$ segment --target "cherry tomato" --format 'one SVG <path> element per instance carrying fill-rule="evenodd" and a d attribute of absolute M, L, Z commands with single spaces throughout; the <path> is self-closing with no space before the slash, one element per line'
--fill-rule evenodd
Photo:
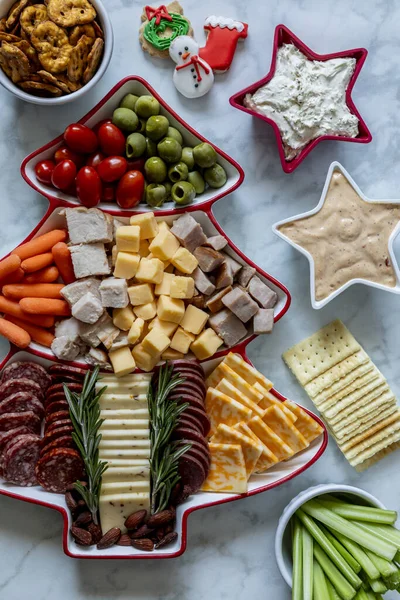
<path fill-rule="evenodd" d="M 63 191 L 67 191 L 72 185 L 76 176 L 77 170 L 75 163 L 70 160 L 64 160 L 56 165 L 53 171 L 51 179 L 53 186 Z"/>
<path fill-rule="evenodd" d="M 85 166 L 80 169 L 76 178 L 77 197 L 82 204 L 88 208 L 96 206 L 100 202 L 102 193 L 102 186 L 100 178 L 97 172 L 93 167 Z"/>
<path fill-rule="evenodd" d="M 84 164 L 84 157 L 75 152 L 74 152 L 65 146 L 60 146 L 62 147 L 58 148 L 54 155 L 54 159 L 57 164 L 64 160 L 72 160 L 76 165 L 78 169 Z"/>
<path fill-rule="evenodd" d="M 96 135 L 97 137 L 99 129 L 103 124 L 107 124 L 112 123 L 112 120 L 110 119 L 105 119 L 103 120 L 102 120 L 95 125 L 92 130 Z"/>
<path fill-rule="evenodd" d="M 98 146 L 98 141 L 95 133 L 85 125 L 75 123 L 68 126 L 64 133 L 64 139 L 68 147 L 72 150 L 79 153 L 87 153 L 87 154 L 95 152 Z"/>
<path fill-rule="evenodd" d="M 40 182 L 49 185 L 53 185 L 51 180 L 53 171 L 55 167 L 55 163 L 51 160 L 42 160 L 35 165 L 35 173 L 37 178 Z"/>
<path fill-rule="evenodd" d="M 127 162 L 125 158 L 117 156 L 111 156 L 104 159 L 98 166 L 97 170 L 101 179 L 105 182 L 109 183 L 114 181 L 118 181 L 123 176 L 127 169 Z"/>
<path fill-rule="evenodd" d="M 121 208 L 133 208 L 140 202 L 143 196 L 145 181 L 143 175 L 140 171 L 127 171 L 119 181 L 116 193 L 116 201 Z"/>
<path fill-rule="evenodd" d="M 101 152 L 99 151 L 94 153 L 89 156 L 86 162 L 86 165 L 94 168 L 97 169 L 98 165 L 107 157 Z"/>
<path fill-rule="evenodd" d="M 111 156 L 123 156 L 125 153 L 125 137 L 121 130 L 112 123 L 103 123 L 100 127 L 98 131 L 98 137 L 101 149 L 106 155 Z"/>
<path fill-rule="evenodd" d="M 142 172 L 144 171 L 144 165 L 146 161 L 146 159 L 138 158 L 139 159 L 131 160 L 127 160 L 127 170 L 138 170 Z"/>
<path fill-rule="evenodd" d="M 102 192 L 102 201 L 107 202 L 111 202 L 115 200 L 116 188 L 116 186 L 111 184 L 106 184 L 108 185 L 103 185 Z"/>

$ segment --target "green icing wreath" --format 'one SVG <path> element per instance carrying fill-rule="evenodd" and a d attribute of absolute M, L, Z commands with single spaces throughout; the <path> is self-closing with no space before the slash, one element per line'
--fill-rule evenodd
<path fill-rule="evenodd" d="M 189 28 L 189 24 L 187 20 L 179 14 L 171 13 L 172 21 L 162 18 L 157 26 L 155 16 L 145 26 L 143 34 L 145 39 L 158 50 L 161 51 L 167 50 L 174 39 L 179 36 L 188 34 Z M 160 34 L 164 33 L 167 28 L 172 29 L 172 34 L 168 37 L 160 37 Z"/>

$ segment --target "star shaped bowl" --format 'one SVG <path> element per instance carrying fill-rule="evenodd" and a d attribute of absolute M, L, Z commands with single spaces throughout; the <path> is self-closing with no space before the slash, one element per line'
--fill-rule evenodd
<path fill-rule="evenodd" d="M 364 121 L 358 111 L 351 97 L 352 90 L 368 54 L 367 49 L 359 48 L 330 54 L 320 55 L 315 53 L 284 25 L 280 24 L 275 28 L 271 65 L 269 73 L 263 78 L 230 97 L 230 103 L 233 107 L 243 111 L 268 123 L 273 127 L 278 146 L 278 150 L 283 170 L 287 173 L 293 172 L 318 143 L 324 140 L 334 140 L 365 144 L 371 142 L 372 136 Z M 336 58 L 356 58 L 356 66 L 346 91 L 346 101 L 349 111 L 359 119 L 359 134 L 356 138 L 334 135 L 320 136 L 308 143 L 295 158 L 290 161 L 286 160 L 281 133 L 275 121 L 245 106 L 244 101 L 246 95 L 255 93 L 261 87 L 270 81 L 274 76 L 278 49 L 285 44 L 292 44 L 310 60 L 325 61 Z"/>
<path fill-rule="evenodd" d="M 310 264 L 310 288 L 311 302 L 314 309 L 319 309 L 323 307 L 345 290 L 355 284 L 361 284 L 398 294 L 400 294 L 400 271 L 393 250 L 393 243 L 400 230 L 400 219 L 388 238 L 388 252 L 391 264 L 394 270 L 396 281 L 396 285 L 392 287 L 376 282 L 361 278 L 352 278 L 325 298 L 321 300 L 316 300 L 315 287 L 315 265 L 313 257 L 308 250 L 293 241 L 281 232 L 279 228 L 286 223 L 297 221 L 309 217 L 318 213 L 324 205 L 333 174 L 336 171 L 341 172 L 360 198 L 367 203 L 376 204 L 400 204 L 400 200 L 372 199 L 366 197 L 353 179 L 340 163 L 335 161 L 330 165 L 320 200 L 317 206 L 310 211 L 299 214 L 276 223 L 272 227 L 273 232 L 307 257 Z"/>

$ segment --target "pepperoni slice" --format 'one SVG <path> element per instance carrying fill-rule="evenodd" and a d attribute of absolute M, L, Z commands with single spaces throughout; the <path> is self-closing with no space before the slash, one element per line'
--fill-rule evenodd
<path fill-rule="evenodd" d="M 14 441 L 9 443 L 4 452 L 2 465 L 5 479 L 9 482 L 22 486 L 31 486 L 37 483 L 35 471 L 35 467 L 39 458 L 40 448 L 40 437 L 36 435 L 28 434 L 17 436 Z"/>
<path fill-rule="evenodd" d="M 52 402 L 61 400 L 66 402 L 66 398 L 64 392 L 57 392 L 47 396 L 45 397 L 44 404 L 47 412 L 47 406 Z"/>
<path fill-rule="evenodd" d="M 60 428 L 67 427 L 71 426 L 72 424 L 70 418 L 68 417 L 69 418 L 61 419 L 57 420 L 51 423 L 50 423 L 45 430 L 45 435 L 49 435 L 56 430 Z"/>
<path fill-rule="evenodd" d="M 78 452 L 72 448 L 55 448 L 43 454 L 37 463 L 35 469 L 37 480 L 44 489 L 50 492 L 65 493 L 70 485 L 83 477 L 83 462 Z"/>
<path fill-rule="evenodd" d="M 196 448 L 192 447 L 184 454 L 187 455 L 192 456 L 201 462 L 207 477 L 209 470 L 210 462 L 208 457 L 200 450 Z"/>
<path fill-rule="evenodd" d="M 33 394 L 40 400 L 42 400 L 44 395 L 43 389 L 39 384 L 32 380 L 25 378 L 20 378 L 16 379 L 9 379 L 0 385 L 0 402 L 6 398 L 10 395 L 19 392 L 27 392 Z"/>
<path fill-rule="evenodd" d="M 34 412 L 30 411 L 25 411 L 23 412 L 18 412 L 6 413 L 0 416 L 0 431 L 7 431 L 24 425 L 30 429 L 34 433 L 40 434 L 41 420 Z"/>
<path fill-rule="evenodd" d="M 180 394 L 191 394 L 198 398 L 200 401 L 204 402 L 205 395 L 202 389 L 195 384 L 188 381 L 186 381 L 173 389 L 172 395 L 176 396 Z"/>
<path fill-rule="evenodd" d="M 14 428 L 4 432 L 0 432 L 0 451 L 2 451 L 9 442 L 15 439 L 18 435 L 25 434 L 31 434 L 32 430 L 24 425 Z"/>
<path fill-rule="evenodd" d="M 67 410 L 62 410 L 57 412 L 49 413 L 47 414 L 45 420 L 45 426 L 48 426 L 55 421 L 63 419 L 69 418 L 69 411 Z"/>
<path fill-rule="evenodd" d="M 177 427 L 172 433 L 172 439 L 178 440 L 179 439 L 186 439 L 195 441 L 203 446 L 206 452 L 208 452 L 208 443 L 204 436 L 196 430 L 184 427 Z"/>
<path fill-rule="evenodd" d="M 183 417 L 181 416 L 178 421 L 177 426 L 180 427 L 188 427 L 192 429 L 196 429 L 198 431 L 203 435 L 203 431 L 201 423 L 197 420 L 189 415 L 187 415 Z"/>
<path fill-rule="evenodd" d="M 53 430 L 54 431 L 48 432 L 47 432 L 42 440 L 42 447 L 53 441 L 59 437 L 70 434 L 72 433 L 73 429 L 72 425 L 65 425 L 67 426 L 58 427 Z"/>
<path fill-rule="evenodd" d="M 185 453 L 180 459 L 178 468 L 183 487 L 187 489 L 191 495 L 199 490 L 206 478 L 206 472 L 201 462 L 191 454 Z"/>
<path fill-rule="evenodd" d="M 3 370 L 1 376 L 1 382 L 3 383 L 11 379 L 17 379 L 24 378 L 33 381 L 46 390 L 51 383 L 51 378 L 44 367 L 36 363 L 28 361 L 17 361 L 7 365 Z"/>
<path fill-rule="evenodd" d="M 44 415 L 44 410 L 42 402 L 34 395 L 27 392 L 19 392 L 12 394 L 2 401 L 0 403 L 0 415 L 5 413 L 14 412 L 20 412 L 31 411 L 38 415 L 42 419 Z"/>
<path fill-rule="evenodd" d="M 199 398 L 194 396 L 190 394 L 186 394 L 182 393 L 183 394 L 172 394 L 169 398 L 170 401 L 175 401 L 179 405 L 186 403 L 199 409 L 204 409 L 205 411 L 204 404 Z"/>
<path fill-rule="evenodd" d="M 48 452 L 56 448 L 77 448 L 71 436 L 67 435 L 68 436 L 62 436 L 49 443 L 40 450 L 40 457 L 41 457 Z"/>
<path fill-rule="evenodd" d="M 202 424 L 203 432 L 204 436 L 207 436 L 210 430 L 211 426 L 210 421 L 206 413 L 204 408 L 199 408 L 193 405 L 189 405 L 182 414 L 182 417 L 188 415 L 192 416 L 198 420 Z"/>
<path fill-rule="evenodd" d="M 52 394 L 59 393 L 64 393 L 64 390 L 63 383 L 57 383 L 50 386 L 47 391 L 46 396 L 47 397 L 51 396 Z M 83 388 L 82 384 L 78 383 L 71 383 L 67 384 L 68 389 L 73 392 L 81 392 Z"/>
<path fill-rule="evenodd" d="M 78 368 L 69 365 L 59 364 L 57 363 L 50 366 L 48 371 L 51 376 L 64 376 L 79 377 L 83 380 L 86 375 L 88 371 L 87 369 Z"/>
<path fill-rule="evenodd" d="M 67 401 L 65 400 L 55 400 L 47 405 L 46 407 L 46 411 L 47 415 L 49 415 L 55 412 L 64 411 L 69 411 L 69 406 Z"/>

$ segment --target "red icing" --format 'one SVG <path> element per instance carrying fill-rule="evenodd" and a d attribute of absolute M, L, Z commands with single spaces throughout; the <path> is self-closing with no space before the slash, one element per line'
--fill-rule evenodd
<path fill-rule="evenodd" d="M 180 70 L 192 65 L 194 66 L 197 76 L 197 80 L 199 83 L 202 79 L 200 72 L 200 67 L 201 67 L 207 75 L 210 71 L 208 65 L 203 62 L 197 55 L 192 55 L 191 59 L 187 62 L 183 64 L 176 67 L 176 70 Z"/>
<path fill-rule="evenodd" d="M 227 71 L 231 65 L 239 39 L 243 39 L 247 37 L 248 31 L 248 25 L 243 22 L 244 28 L 240 33 L 236 28 L 232 29 L 225 27 L 224 28 L 217 26 L 205 25 L 204 28 L 208 33 L 206 46 L 200 49 L 199 54 L 210 66 L 215 71 Z"/>
<path fill-rule="evenodd" d="M 163 18 L 169 21 L 172 21 L 172 18 L 167 9 L 165 5 L 162 5 L 157 8 L 154 8 L 150 6 L 145 6 L 145 10 L 147 18 L 150 22 L 155 16 L 156 21 L 155 22 L 156 26 L 160 24 L 161 18 Z"/>

